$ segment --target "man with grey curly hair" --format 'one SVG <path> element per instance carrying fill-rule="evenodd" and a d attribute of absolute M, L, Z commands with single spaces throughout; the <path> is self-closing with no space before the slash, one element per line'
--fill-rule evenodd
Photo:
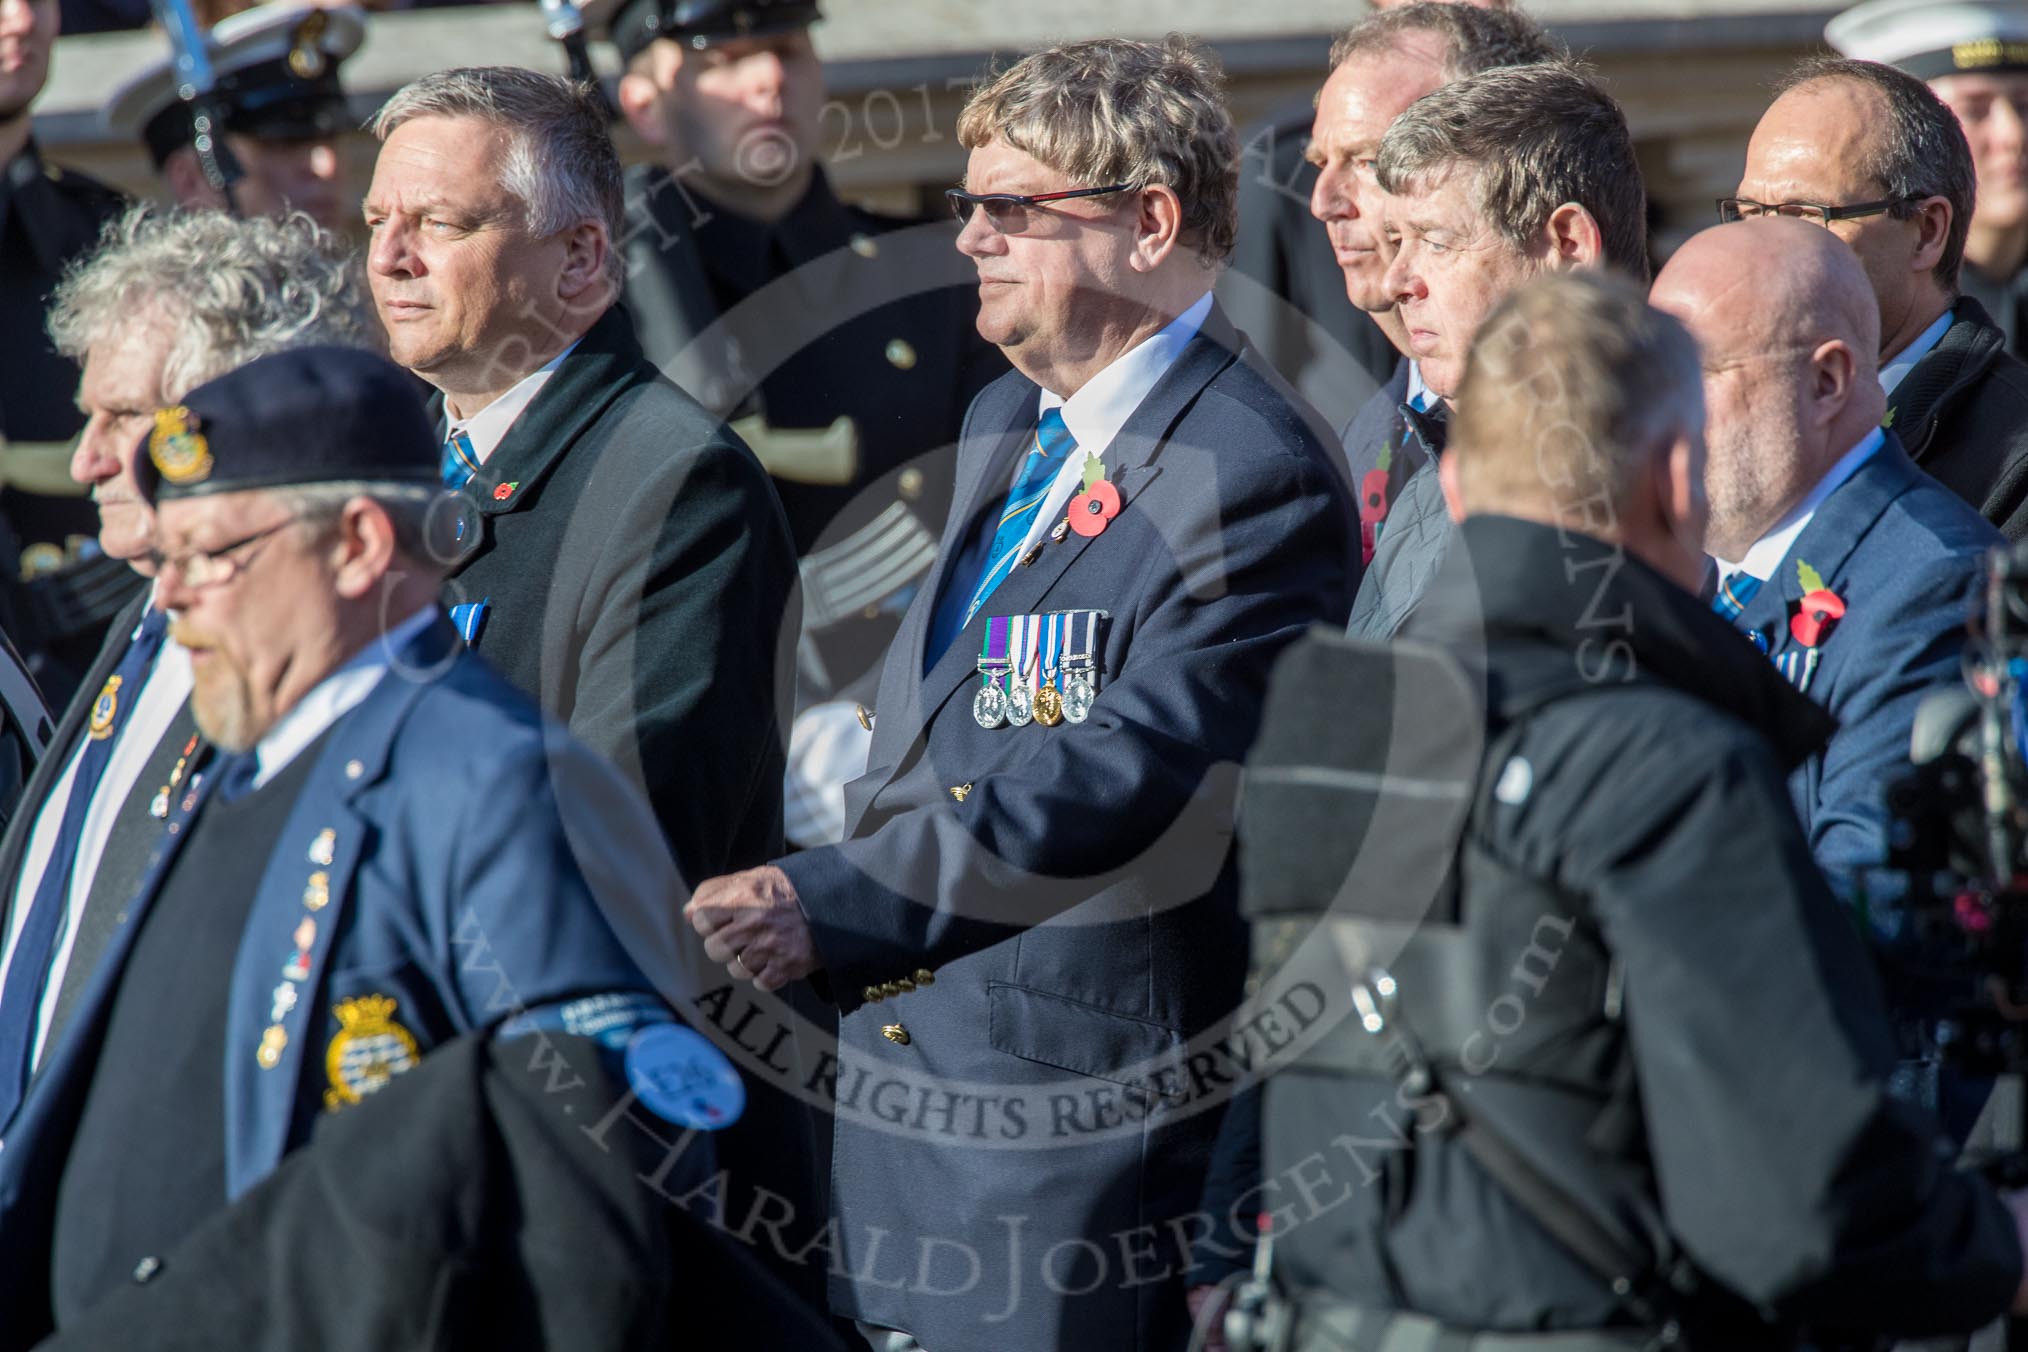
<path fill-rule="evenodd" d="M 863 1104 L 841 1075 L 834 1125 L 831 1306 L 883 1352 L 971 1347 L 1166 1349 L 1184 1341 L 1183 1257 L 1223 1092 L 1186 1069 L 1186 1049 L 1238 1006 L 1245 964 L 1229 850 L 1235 769 L 1253 739 L 1270 665 L 1307 626 L 1344 615 L 1356 570 L 1348 504 L 1314 413 L 1262 363 L 1210 294 L 1234 242 L 1237 145 L 1214 58 L 1194 40 L 1074 42 L 1026 57 L 977 93 L 958 122 L 968 161 L 957 246 L 979 275 L 979 329 L 1016 367 L 973 400 L 959 447 L 954 511 L 934 565 L 887 654 L 866 776 L 846 788 L 846 839 L 699 886 L 688 911 L 709 956 L 766 991 L 822 971 L 840 1008 L 841 1057 L 887 1076 Z M 918 1110 L 895 1117 L 891 1084 Z"/>
<path fill-rule="evenodd" d="M 370 345 L 372 330 L 357 275 L 340 242 L 303 216 L 236 220 L 216 212 L 160 214 L 136 208 L 111 227 L 97 251 L 66 276 L 55 295 L 48 325 L 57 348 L 84 366 L 77 402 L 88 418 L 71 463 L 72 477 L 89 488 L 100 513 L 100 546 L 145 577 L 155 573 L 155 518 L 136 490 L 133 462 L 158 408 L 176 404 L 188 390 L 262 356 L 310 344 Z M 169 796 L 195 758 L 197 738 L 187 701 L 193 684 L 189 654 L 165 636 L 166 616 L 150 589 L 122 611 L 0 839 L 0 1125 L 3 1134 L 34 1069 L 56 1048 L 158 840 Z"/>

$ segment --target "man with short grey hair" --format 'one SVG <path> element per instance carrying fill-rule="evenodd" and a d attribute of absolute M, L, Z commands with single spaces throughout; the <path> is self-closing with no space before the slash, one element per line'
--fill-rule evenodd
<path fill-rule="evenodd" d="M 1420 600 L 1453 534 L 1437 484 L 1437 467 L 1470 346 L 1485 315 L 1522 281 L 1543 272 L 1609 265 L 1644 281 L 1648 273 L 1645 188 L 1624 114 L 1599 85 L 1568 65 L 1540 64 L 1496 69 L 1445 86 L 1415 103 L 1386 130 L 1373 173 L 1386 198 L 1385 245 L 1395 251 L 1382 281 L 1404 335 L 1415 378 L 1403 403 L 1378 394 L 1347 430 L 1345 441 L 1369 564 L 1353 608 L 1350 630 L 1357 637 L 1390 638 Z"/>
<path fill-rule="evenodd" d="M 460 494 L 463 514 L 448 590 L 459 632 L 513 681 L 645 787 L 686 880 L 767 859 L 782 843 L 781 642 L 797 632 L 790 599 L 795 562 L 780 508 L 759 464 L 741 441 L 646 362 L 618 300 L 624 267 L 615 246 L 623 212 L 621 166 L 591 88 L 513 67 L 438 71 L 398 91 L 371 122 L 382 146 L 365 203 L 369 283 L 394 359 L 437 388 L 446 485 Z"/>
<path fill-rule="evenodd" d="M 264 355 L 313 344 L 368 345 L 371 323 L 355 271 L 339 242 L 303 216 L 239 221 L 215 212 L 162 214 L 131 211 L 57 291 L 49 325 L 57 348 L 84 366 L 78 401 L 88 418 L 71 461 L 72 477 L 90 489 L 101 516 L 99 543 L 105 554 L 152 578 L 156 519 L 134 485 L 134 450 L 152 427 L 154 409 L 175 404 L 188 390 Z M 124 610 L 58 729 L 0 843 L 0 1131 L 4 1134 L 39 1065 L 62 1048 L 69 1021 L 161 836 L 169 798 L 198 756 L 198 734 L 187 704 L 193 680 L 189 654 L 166 635 L 167 615 L 150 590 Z"/>
<path fill-rule="evenodd" d="M 1977 188 L 1971 151 L 1956 115 L 1921 79 L 1883 63 L 1815 57 L 1790 70 L 1754 131 L 1737 194 L 1719 203 L 1722 221 L 1781 214 L 1822 226 L 1854 249 L 1864 267 L 1879 305 L 1879 380 L 1888 395 L 1886 420 L 1917 465 L 1973 505 L 2011 540 L 2028 536 L 2028 366 L 2006 353 L 2007 336 L 1977 300 L 1960 293 L 1960 281 Z"/>
<path fill-rule="evenodd" d="M 1499 66 L 1556 59 L 1562 48 L 1512 6 L 1418 0 L 1367 16 L 1338 35 L 1331 48 L 1324 89 L 1248 137 L 1241 168 L 1239 241 L 1230 272 L 1220 285 L 1221 301 L 1282 373 L 1339 428 L 1370 398 L 1374 387 L 1401 380 L 1400 336 L 1389 331 L 1391 300 L 1379 294 L 1385 264 L 1371 182 L 1371 161 L 1387 125 L 1412 102 L 1441 84 Z"/>
<path fill-rule="evenodd" d="M 784 515 L 763 468 L 745 444 L 645 358 L 621 297 L 622 172 L 601 105 L 591 87 L 513 67 L 441 70 L 397 91 L 371 124 L 382 145 L 365 203 L 369 283 L 395 359 L 438 389 L 430 409 L 444 438 L 442 475 L 460 507 L 444 600 L 463 639 L 646 792 L 685 885 L 766 860 L 783 848 L 784 727 L 799 613 L 794 552 Z M 811 1125 L 801 1105 L 756 1079 L 744 1118 L 718 1136 L 718 1156 L 731 1181 L 725 1212 L 743 1216 L 772 1196 L 806 1218 L 822 1212 Z"/>
<path fill-rule="evenodd" d="M 847 787 L 847 839 L 699 886 L 688 910 L 710 956 L 764 991 L 822 972 L 840 1006 L 841 1057 L 879 1085 L 865 1098 L 838 1072 L 832 1177 L 831 1302 L 883 1352 L 990 1347 L 1174 1348 L 1183 1342 L 1182 1254 L 1223 1094 L 1179 1092 L 1186 1049 L 1237 1008 L 1245 969 L 1230 851 L 1234 769 L 1253 738 L 1269 666 L 1304 628 L 1342 615 L 1354 576 L 1349 505 L 1315 419 L 1216 307 L 1210 290 L 1234 243 L 1237 145 L 1215 60 L 1197 41 L 1101 39 L 1031 54 L 976 93 L 957 125 L 968 159 L 957 245 L 979 275 L 979 330 L 1016 368 L 973 401 L 959 455 L 955 511 L 883 671 L 867 775 Z"/>

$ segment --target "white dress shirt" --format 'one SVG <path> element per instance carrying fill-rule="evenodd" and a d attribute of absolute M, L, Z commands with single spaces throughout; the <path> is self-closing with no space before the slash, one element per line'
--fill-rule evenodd
<path fill-rule="evenodd" d="M 526 376 L 484 408 L 462 421 L 451 418 L 447 402 L 445 409 L 445 441 L 460 432 L 466 433 L 478 463 L 484 464 L 538 393 L 579 343 L 573 342 L 548 364 Z"/>
<path fill-rule="evenodd" d="M 1087 454 L 1105 453 L 1120 430 L 1201 328 L 1212 307 L 1209 291 L 1164 328 L 1112 362 L 1067 401 L 1053 392 L 1042 390 L 1037 415 L 1058 407 L 1077 446 L 1055 477 L 1016 558 L 1043 539 L 1062 518 L 1069 500 L 1080 491 Z M 843 784 L 865 772 L 872 735 L 858 723 L 857 706 L 850 701 L 831 701 L 808 708 L 794 720 L 785 779 L 785 834 L 792 843 L 808 848 L 842 839 L 845 823 Z M 1025 454 L 1018 461 L 1010 486 L 1019 480 Z"/>
<path fill-rule="evenodd" d="M 1840 459 L 1796 506 L 1748 550 L 1744 559 L 1734 562 L 1715 558 L 1721 581 L 1740 569 L 1764 582 L 1771 579 L 1822 503 L 1884 444 L 1885 433 L 1876 427 Z"/>
<path fill-rule="evenodd" d="M 1419 413 L 1428 414 L 1440 401 L 1425 383 L 1417 362 L 1410 360 L 1408 368 L 1408 378 L 1405 393 L 1405 402 Z"/>
<path fill-rule="evenodd" d="M 91 796 L 79 837 L 64 917 L 40 1002 L 30 1068 L 40 1062 L 44 1041 L 70 959 L 79 920 L 91 890 L 98 864 L 118 813 L 131 796 L 143 769 L 193 689 L 189 651 L 166 636 L 120 729 L 100 780 Z M 88 739 L 83 736 L 41 807 L 25 850 L 11 906 L 4 965 L 0 965 L 0 983 L 16 978 L 13 961 L 20 931 L 50 863 Z M 81 693 L 80 698 L 96 698 L 94 691 Z M 21 979 L 34 979 L 24 970 Z"/>
<path fill-rule="evenodd" d="M 1919 335 L 1893 359 L 1880 367 L 1879 376 L 1884 392 L 1891 395 L 1913 367 L 1937 345 L 1952 324 L 1954 316 L 1949 309 Z"/>
<path fill-rule="evenodd" d="M 1038 415 L 1058 407 L 1077 446 L 1059 470 L 1021 545 L 1017 558 L 1045 538 L 1063 516 L 1070 499 L 1082 490 L 1083 468 L 1088 454 L 1105 455 L 1120 431 L 1201 328 L 1210 311 L 1213 296 L 1208 291 L 1168 325 L 1110 363 L 1067 400 L 1045 388 L 1039 396 Z M 1018 482 L 1023 455 L 1009 484 Z"/>
<path fill-rule="evenodd" d="M 421 609 L 373 641 L 338 670 L 325 678 L 284 714 L 255 746 L 257 769 L 253 784 L 255 790 L 266 785 L 323 733 L 368 696 L 390 669 L 393 657 L 436 619 L 440 611 L 432 604 Z"/>

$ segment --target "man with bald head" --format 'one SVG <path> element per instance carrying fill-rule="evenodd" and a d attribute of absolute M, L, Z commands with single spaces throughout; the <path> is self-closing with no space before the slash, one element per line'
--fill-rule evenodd
<path fill-rule="evenodd" d="M 1793 684 L 1829 710 L 1842 725 L 1825 749 L 1791 776 L 1791 793 L 1819 863 L 1835 875 L 1881 864 L 1887 843 L 1883 785 L 1904 768 L 1915 712 L 1925 693 L 1959 682 L 1959 658 L 1984 556 L 2002 537 L 1971 508 L 1916 466 L 1882 418 L 1887 404 L 1876 369 L 1880 314 L 1859 257 L 1819 226 L 1778 219 L 1739 222 L 1707 230 L 1680 248 L 1653 286 L 1653 303 L 1682 319 L 1702 346 L 1707 407 L 1707 549 L 1717 569 L 1714 607 L 1768 656 Z"/>
<path fill-rule="evenodd" d="M 2028 367 L 2006 353 L 2006 336 L 1977 301 L 1959 291 L 1976 191 L 1973 159 L 1957 117 L 1921 79 L 1888 65 L 1851 59 L 1811 59 L 1791 70 L 1754 132 L 1737 195 L 1720 203 L 1722 220 L 1783 215 L 1829 231 L 1856 252 L 1878 307 L 1878 384 L 1886 391 L 1881 423 L 1895 430 L 1913 461 L 1970 503 L 2012 540 L 2028 537 Z"/>

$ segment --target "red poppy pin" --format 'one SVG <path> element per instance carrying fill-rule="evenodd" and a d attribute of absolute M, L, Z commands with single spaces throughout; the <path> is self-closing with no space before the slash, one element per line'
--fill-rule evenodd
<path fill-rule="evenodd" d="M 1842 598 L 1827 587 L 1821 575 L 1808 563 L 1798 560 L 1798 577 L 1804 593 L 1790 621 L 1790 630 L 1794 639 L 1806 648 L 1815 648 L 1824 640 L 1846 612 L 1846 605 Z"/>
<path fill-rule="evenodd" d="M 493 489 L 493 498 L 497 501 L 505 501 L 510 498 L 518 487 L 518 481 L 500 483 Z"/>
<path fill-rule="evenodd" d="M 1107 525 L 1120 512 L 1121 502 L 1117 489 L 1104 476 L 1104 468 L 1099 456 L 1093 455 L 1087 458 L 1084 470 L 1084 491 L 1071 500 L 1068 510 L 1069 527 L 1082 537 L 1096 537 L 1104 531 Z"/>

